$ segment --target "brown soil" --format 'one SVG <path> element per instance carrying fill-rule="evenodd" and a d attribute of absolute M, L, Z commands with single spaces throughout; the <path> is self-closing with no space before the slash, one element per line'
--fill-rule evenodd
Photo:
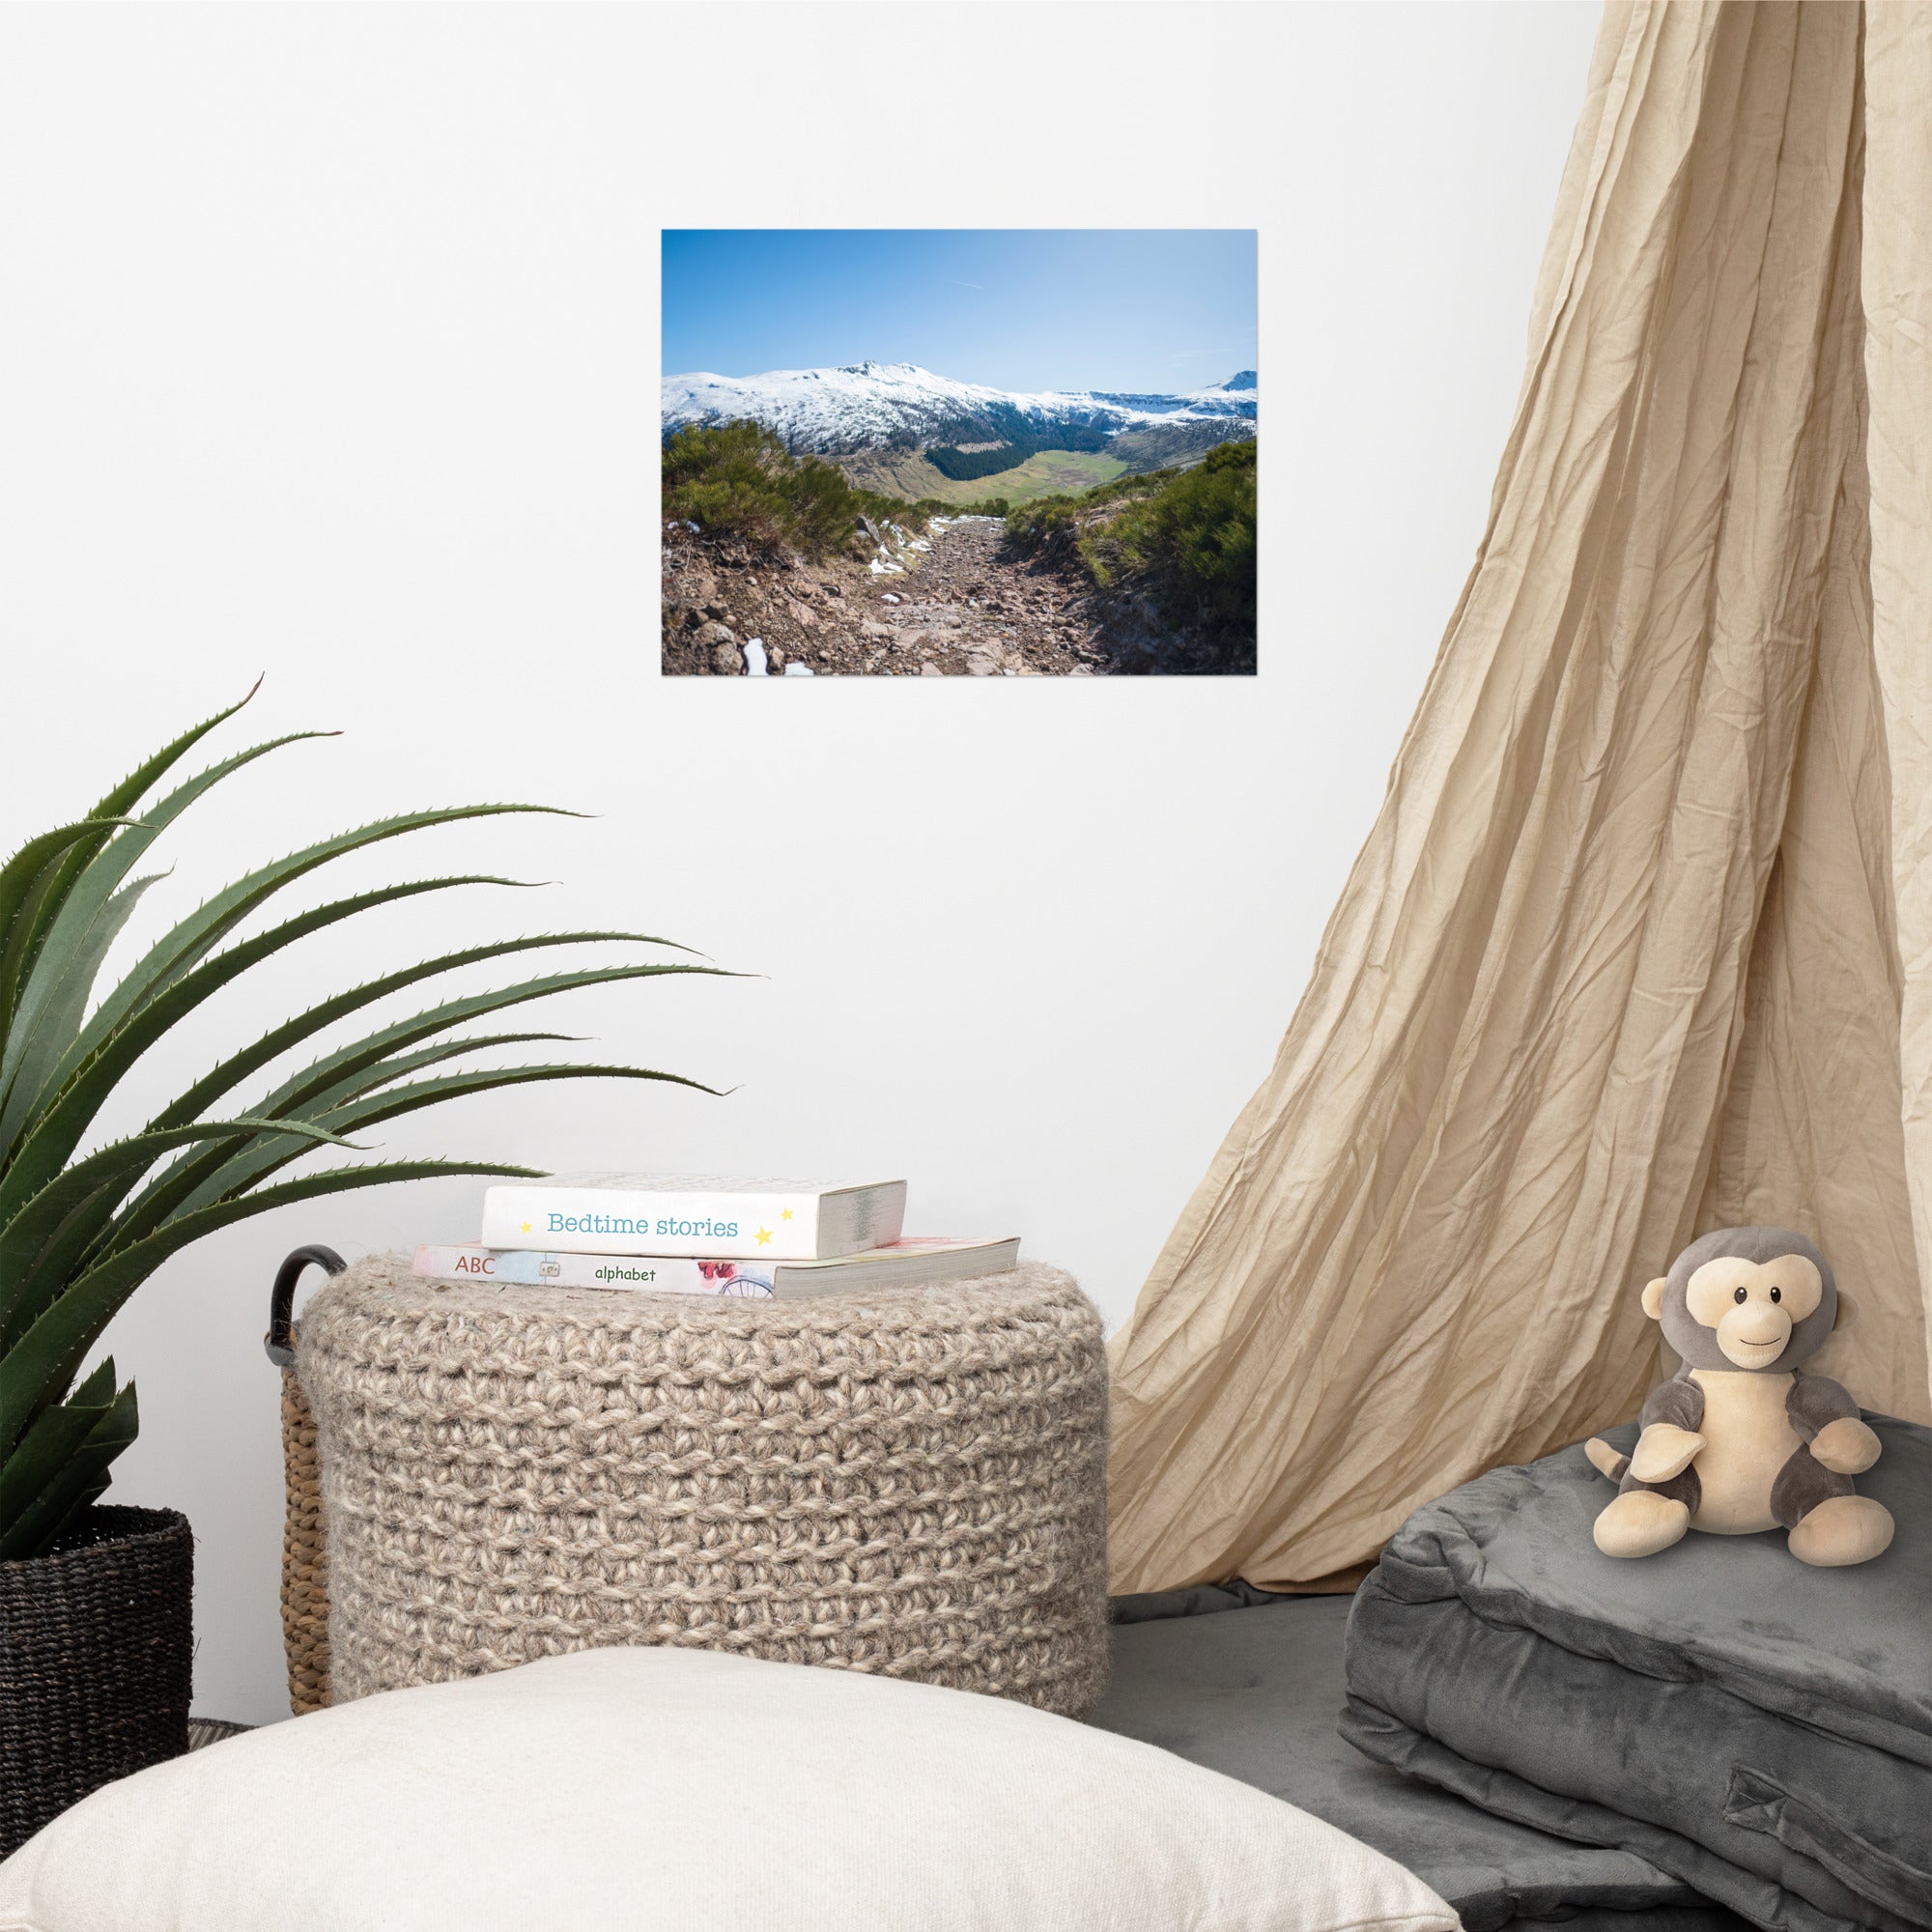
<path fill-rule="evenodd" d="M 817 563 L 755 554 L 675 524 L 665 530 L 663 559 L 663 668 L 666 675 L 744 674 L 743 643 L 758 639 L 775 675 L 793 663 L 821 675 L 1105 675 L 1253 668 L 1205 662 L 1200 642 L 1166 626 L 1147 597 L 1097 594 L 1071 556 L 1020 557 L 1008 544 L 1002 520 L 967 517 L 934 526 L 912 548 L 883 531 L 884 554 L 903 563 L 903 573 L 879 575 L 857 554 Z"/>

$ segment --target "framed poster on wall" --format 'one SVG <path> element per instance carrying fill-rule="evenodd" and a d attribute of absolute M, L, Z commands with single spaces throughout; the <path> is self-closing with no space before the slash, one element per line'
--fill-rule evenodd
<path fill-rule="evenodd" d="M 667 675 L 1065 676 L 1252 673 L 1256 667 L 1258 417 L 1256 232 L 1249 229 L 665 230 L 662 235 L 662 668 Z"/>

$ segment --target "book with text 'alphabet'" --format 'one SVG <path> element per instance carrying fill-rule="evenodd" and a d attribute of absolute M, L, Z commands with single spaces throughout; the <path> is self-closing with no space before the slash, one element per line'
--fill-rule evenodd
<path fill-rule="evenodd" d="M 796 1298 L 857 1289 L 913 1287 L 1007 1272 L 1017 1264 L 1018 1237 L 913 1236 L 878 1249 L 838 1259 L 773 1263 L 753 1259 L 694 1259 L 493 1249 L 482 1246 L 419 1245 L 414 1251 L 413 1273 L 459 1281 L 483 1281 L 501 1288 L 535 1287 L 591 1288 L 751 1298 Z"/>
<path fill-rule="evenodd" d="M 681 1258 L 752 1258 L 770 1262 L 829 1260 L 889 1245 L 901 1238 L 907 1187 L 903 1179 L 857 1182 L 601 1174 L 559 1175 L 542 1180 L 496 1184 L 485 1190 L 480 1245 L 487 1248 Z"/>

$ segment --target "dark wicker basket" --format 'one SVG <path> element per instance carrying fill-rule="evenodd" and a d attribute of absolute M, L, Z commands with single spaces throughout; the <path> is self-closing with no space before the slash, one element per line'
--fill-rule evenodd
<path fill-rule="evenodd" d="M 174 1511 L 98 1505 L 47 1555 L 0 1563 L 0 1858 L 10 1854 L 60 1812 L 103 1784 L 187 1749 L 192 1654 L 192 1536 L 186 1519 Z"/>

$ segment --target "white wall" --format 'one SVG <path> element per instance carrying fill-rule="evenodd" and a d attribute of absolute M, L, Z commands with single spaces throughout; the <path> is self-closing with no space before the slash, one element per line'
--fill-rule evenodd
<path fill-rule="evenodd" d="M 0 21 L 0 607 L 7 662 L 0 820 L 7 844 L 86 805 L 143 752 L 268 674 L 244 730 L 342 727 L 235 781 L 167 842 L 177 871 L 150 899 L 172 915 L 241 867 L 354 821 L 431 802 L 507 797 L 563 803 L 599 816 L 460 829 L 344 868 L 329 893 L 417 866 L 562 880 L 543 895 L 423 902 L 305 950 L 207 1015 L 106 1124 L 126 1125 L 222 1042 L 382 966 L 490 933 L 590 923 L 669 934 L 762 978 L 655 983 L 582 997 L 552 1018 L 607 1056 L 695 1073 L 732 1095 L 594 1084 L 480 1099 L 380 1130 L 386 1151 L 461 1152 L 551 1166 L 904 1171 L 919 1230 L 1022 1231 L 1031 1252 L 1070 1265 L 1117 1323 L 1226 1127 L 1268 1065 L 1469 562 L 1517 385 L 1530 288 L 1587 64 L 1594 7 L 1445 4 L 1289 7 L 10 10 Z M 1260 228 L 1264 431 L 1262 672 L 1256 681 L 658 681 L 654 533 L 659 226 L 1248 224 Z M 185 1508 L 199 1532 L 197 1710 L 256 1720 L 279 1715 L 277 1381 L 259 1350 L 268 1277 L 289 1245 L 323 1238 L 344 1250 L 472 1236 L 480 1182 L 373 1192 L 273 1215 L 209 1241 L 148 1284 L 109 1338 L 140 1387 L 146 1427 L 114 1493 Z"/>

